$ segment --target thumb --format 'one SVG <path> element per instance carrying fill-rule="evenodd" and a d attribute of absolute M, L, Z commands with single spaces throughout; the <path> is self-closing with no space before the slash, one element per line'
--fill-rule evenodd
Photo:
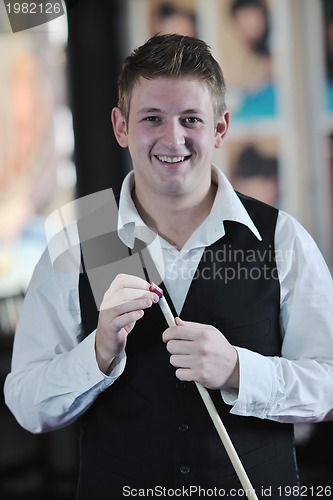
<path fill-rule="evenodd" d="M 185 326 L 190 323 L 189 321 L 185 321 L 180 318 L 181 317 L 176 317 L 175 320 L 177 326 Z"/>
<path fill-rule="evenodd" d="M 189 326 L 192 328 L 202 328 L 203 324 L 195 322 L 182 320 L 181 318 L 177 317 L 176 316 L 175 321 L 177 326 Z"/>

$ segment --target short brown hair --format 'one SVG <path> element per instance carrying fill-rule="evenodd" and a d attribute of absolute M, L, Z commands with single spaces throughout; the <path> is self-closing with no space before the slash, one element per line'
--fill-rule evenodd
<path fill-rule="evenodd" d="M 211 48 L 203 41 L 193 37 L 174 34 L 155 35 L 144 44 L 133 51 L 131 55 L 126 58 L 122 66 L 118 81 L 118 106 L 128 121 L 132 91 L 139 78 L 153 79 L 161 77 L 177 78 L 184 77 L 192 77 L 207 84 L 211 92 L 216 120 L 225 111 L 225 83 L 221 68 L 211 53 Z"/>

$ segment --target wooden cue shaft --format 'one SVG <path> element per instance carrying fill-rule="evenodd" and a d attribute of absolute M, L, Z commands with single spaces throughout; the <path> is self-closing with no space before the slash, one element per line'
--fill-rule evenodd
<path fill-rule="evenodd" d="M 228 434 L 223 423 L 207 390 L 199 383 L 195 382 L 196 386 L 217 431 L 233 466 L 235 471 L 246 494 L 247 498 L 255 500 L 259 500 L 255 492 L 244 468 Z M 164 296 L 162 295 L 159 300 L 159 304 L 162 311 L 167 322 L 170 327 L 176 325 L 175 319 L 169 306 Z"/>

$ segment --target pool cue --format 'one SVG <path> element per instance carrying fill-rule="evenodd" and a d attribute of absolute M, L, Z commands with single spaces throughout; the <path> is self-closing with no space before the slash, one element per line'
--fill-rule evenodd
<path fill-rule="evenodd" d="M 259 500 L 236 451 L 230 438 L 220 417 L 210 396 L 208 390 L 198 383 L 196 381 L 195 384 L 217 431 L 233 466 L 235 471 L 248 499 Z M 169 306 L 163 294 L 163 290 L 152 282 L 149 290 L 156 293 L 159 297 L 159 305 L 164 316 L 169 326 L 169 327 L 176 326 L 175 319 Z"/>

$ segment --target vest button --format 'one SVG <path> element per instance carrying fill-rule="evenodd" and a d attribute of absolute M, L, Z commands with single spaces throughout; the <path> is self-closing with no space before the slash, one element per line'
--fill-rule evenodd
<path fill-rule="evenodd" d="M 185 391 L 187 387 L 187 384 L 184 382 L 180 382 L 180 381 L 176 383 L 176 389 L 180 391 Z"/>
<path fill-rule="evenodd" d="M 181 424 L 181 426 L 180 424 L 178 428 L 179 430 L 179 431 L 184 433 L 188 431 L 189 429 L 189 428 L 188 424 Z"/>
<path fill-rule="evenodd" d="M 186 475 L 190 473 L 190 469 L 191 470 L 189 466 L 185 465 L 184 465 L 180 467 L 180 472 L 182 475 Z"/>

